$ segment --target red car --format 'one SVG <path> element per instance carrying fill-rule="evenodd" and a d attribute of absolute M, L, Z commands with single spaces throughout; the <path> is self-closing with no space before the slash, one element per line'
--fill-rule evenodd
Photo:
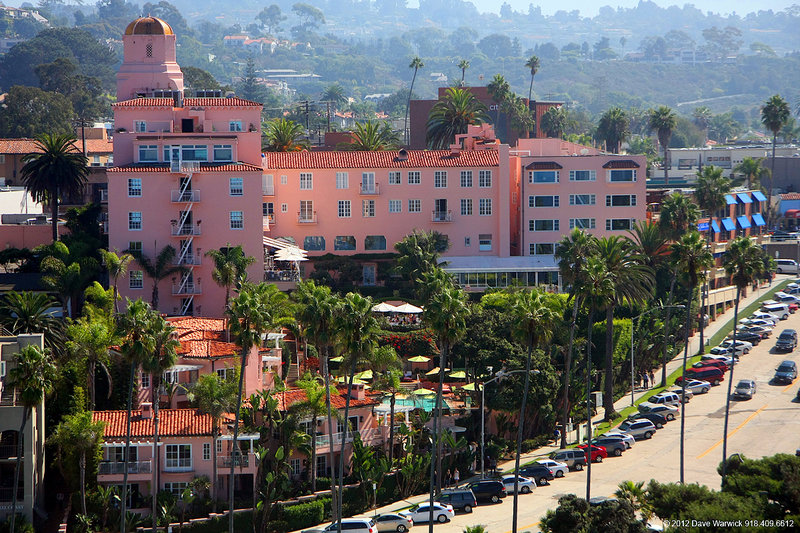
<path fill-rule="evenodd" d="M 608 453 L 605 447 L 601 446 L 591 445 L 591 462 L 602 462 L 603 459 L 608 457 Z M 587 456 L 588 454 L 586 450 L 587 444 L 577 446 L 582 449 Z"/>
<path fill-rule="evenodd" d="M 698 368 L 688 368 L 685 373 L 688 380 L 694 379 L 707 381 L 713 385 L 717 385 L 724 380 L 724 373 L 721 369 L 711 366 L 705 366 Z M 681 384 L 683 376 L 679 376 L 676 380 L 677 385 Z"/>
<path fill-rule="evenodd" d="M 691 367 L 694 368 L 715 367 L 726 373 L 729 368 L 726 362 L 721 360 L 708 360 L 704 360 L 696 363 Z"/>

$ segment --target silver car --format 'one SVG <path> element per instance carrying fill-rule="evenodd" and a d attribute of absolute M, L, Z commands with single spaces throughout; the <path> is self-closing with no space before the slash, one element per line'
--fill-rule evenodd
<path fill-rule="evenodd" d="M 739 399 L 737 398 L 748 399 L 752 399 L 756 391 L 756 381 L 748 379 L 744 379 L 739 381 L 735 388 L 733 392 L 733 397 Z"/>
<path fill-rule="evenodd" d="M 402 533 L 407 532 L 413 525 L 413 519 L 410 517 L 402 516 L 396 513 L 386 513 L 373 518 L 379 533 L 395 532 Z"/>
<path fill-rule="evenodd" d="M 649 439 L 656 433 L 656 429 L 653 423 L 648 420 L 626 420 L 618 427 L 619 431 L 629 434 L 635 438 L 640 438 Z"/>
<path fill-rule="evenodd" d="M 703 394 L 708 393 L 711 388 L 711 384 L 707 381 L 701 380 L 696 380 L 692 379 L 687 381 L 686 387 L 687 391 L 690 390 L 695 394 Z"/>

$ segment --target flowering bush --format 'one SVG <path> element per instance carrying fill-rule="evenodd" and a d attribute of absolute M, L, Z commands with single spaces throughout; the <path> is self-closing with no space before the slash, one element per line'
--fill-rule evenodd
<path fill-rule="evenodd" d="M 440 354 L 433 336 L 429 330 L 424 329 L 401 333 L 386 333 L 379 337 L 379 345 L 383 346 L 385 345 L 392 346 L 401 358 L 406 358 L 420 355 L 430 357 Z"/>

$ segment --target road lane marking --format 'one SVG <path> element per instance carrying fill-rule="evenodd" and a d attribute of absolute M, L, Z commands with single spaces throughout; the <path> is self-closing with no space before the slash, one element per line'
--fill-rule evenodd
<path fill-rule="evenodd" d="M 727 436 L 729 438 L 737 432 L 748 423 L 748 422 L 765 409 L 769 406 L 765 404 L 764 406 L 753 413 L 749 416 L 741 423 L 735 428 L 729 432 Z M 723 443 L 723 439 L 720 439 L 712 446 L 700 455 L 696 459 L 701 459 Z"/>
<path fill-rule="evenodd" d="M 785 388 L 781 391 L 785 393 L 787 391 L 792 387 L 794 386 L 794 383 L 791 383 L 785 387 Z"/>
<path fill-rule="evenodd" d="M 524 531 L 528 528 L 534 527 L 538 527 L 541 521 L 540 519 L 539 521 L 529 524 L 522 526 L 518 526 L 517 529 L 519 531 Z M 513 530 L 509 530 L 504 533 L 512 533 Z"/>

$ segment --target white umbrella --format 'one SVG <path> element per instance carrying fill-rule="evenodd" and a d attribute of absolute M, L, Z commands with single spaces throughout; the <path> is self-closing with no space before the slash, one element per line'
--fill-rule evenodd
<path fill-rule="evenodd" d="M 274 255 L 275 259 L 282 261 L 289 261 L 294 262 L 303 261 L 307 261 L 308 259 L 305 251 L 295 247 L 291 247 L 282 249 L 276 251 Z"/>
<path fill-rule="evenodd" d="M 405 303 L 401 305 L 396 307 L 396 312 L 410 314 L 415 314 L 422 313 L 423 309 L 408 303 Z"/>
<path fill-rule="evenodd" d="M 391 305 L 384 302 L 380 302 L 382 303 L 377 304 L 372 307 L 372 312 L 382 313 L 397 312 L 397 308 Z"/>

